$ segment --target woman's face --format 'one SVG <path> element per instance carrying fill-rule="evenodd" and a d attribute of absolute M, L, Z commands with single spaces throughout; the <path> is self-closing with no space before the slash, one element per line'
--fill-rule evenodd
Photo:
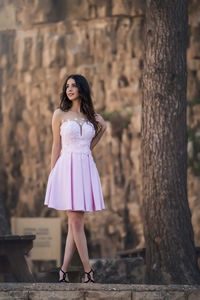
<path fill-rule="evenodd" d="M 68 98 L 72 101 L 76 99 L 79 99 L 79 95 L 78 86 L 77 88 L 76 83 L 74 79 L 73 78 L 69 78 L 69 79 L 66 84 L 66 94 Z"/>

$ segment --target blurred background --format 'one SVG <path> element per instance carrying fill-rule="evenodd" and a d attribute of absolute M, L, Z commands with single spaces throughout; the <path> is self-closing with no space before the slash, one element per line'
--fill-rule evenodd
<path fill-rule="evenodd" d="M 85 214 L 85 227 L 88 243 L 90 258 L 116 257 L 118 251 L 144 246 L 143 228 L 141 213 L 142 208 L 140 162 L 140 123 L 142 94 L 141 85 L 144 45 L 143 37 L 145 6 L 145 0 L 41 0 L 0 0 L 0 152 L 0 200 L 5 209 L 5 214 L 9 224 L 12 217 L 60 217 L 62 226 L 62 242 L 64 246 L 67 229 L 67 219 L 66 212 L 49 209 L 43 205 L 50 164 L 52 140 L 51 122 L 53 111 L 58 107 L 60 94 L 64 80 L 70 73 L 79 73 L 87 77 L 92 90 L 92 94 L 95 110 L 107 121 L 107 129 L 102 138 L 92 152 L 100 175 L 106 209 L 106 211 Z M 196 245 L 200 246 L 200 46 L 200 4 L 198 0 L 190 0 L 189 5 L 189 22 L 187 60 L 188 66 L 188 87 L 187 91 L 188 107 L 187 111 L 188 131 L 188 194 Z"/>

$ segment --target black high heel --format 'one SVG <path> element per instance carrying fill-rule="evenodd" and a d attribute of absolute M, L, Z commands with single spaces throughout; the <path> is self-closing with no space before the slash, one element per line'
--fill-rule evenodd
<path fill-rule="evenodd" d="M 64 282 L 69 283 L 68 279 L 67 281 L 66 278 L 66 274 L 68 274 L 68 272 L 64 272 L 61 267 L 59 270 L 60 271 L 63 273 L 63 278 L 58 281 L 60 282 Z"/>
<path fill-rule="evenodd" d="M 85 272 L 83 273 L 87 274 L 88 280 L 86 281 L 84 281 L 84 283 L 93 282 L 94 284 L 94 281 L 91 277 L 90 273 L 91 273 L 92 271 L 94 276 L 94 271 L 91 267 L 91 270 L 89 272 Z"/>

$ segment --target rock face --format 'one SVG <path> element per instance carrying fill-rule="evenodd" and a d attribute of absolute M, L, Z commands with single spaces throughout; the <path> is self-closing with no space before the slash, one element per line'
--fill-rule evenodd
<path fill-rule="evenodd" d="M 90 260 L 92 268 L 93 268 L 95 277 L 95 282 L 98 283 L 105 283 L 110 284 L 108 283 L 123 284 L 143 284 L 145 281 L 145 268 L 144 261 L 142 257 L 136 257 L 132 258 L 114 258 L 96 259 Z"/>
<path fill-rule="evenodd" d="M 51 120 L 53 111 L 59 104 L 59 96 L 65 76 L 71 73 L 81 73 L 87 78 L 91 86 L 94 105 L 97 112 L 101 114 L 107 122 L 108 128 L 103 137 L 92 152 L 99 171 L 107 210 L 94 214 L 88 213 L 85 220 L 91 258 L 115 256 L 117 251 L 144 245 L 141 212 L 140 137 L 141 89 L 141 77 L 143 61 L 143 34 L 145 1 L 111 0 L 74 0 L 16 1 L 2 0 L 0 6 L 0 118 L 1 125 L 0 130 L 1 155 L 0 160 L 0 195 L 5 199 L 5 203 L 10 216 L 47 216 L 61 216 L 63 220 L 63 230 L 66 234 L 66 213 L 47 209 L 43 204 L 47 180 L 50 169 L 50 156 L 52 143 Z M 200 135 L 198 130 L 200 104 L 199 100 L 200 90 L 200 44 L 199 37 L 200 29 L 199 2 L 194 0 L 190 4 L 190 32 L 188 50 L 188 97 L 189 101 L 188 122 L 190 136 L 190 165 L 188 179 L 189 200 L 192 213 L 196 244 L 200 244 L 199 215 L 200 217 L 199 191 L 200 184 L 198 143 Z"/>

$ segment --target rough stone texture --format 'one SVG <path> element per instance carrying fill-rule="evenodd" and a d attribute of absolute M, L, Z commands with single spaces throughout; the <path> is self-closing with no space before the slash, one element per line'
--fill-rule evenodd
<path fill-rule="evenodd" d="M 108 300 L 113 299 L 122 300 L 124 299 L 131 300 L 131 291 L 87 291 L 89 292 L 85 292 L 85 300 L 91 300 L 95 299 Z"/>
<path fill-rule="evenodd" d="M 56 212 L 43 206 L 45 189 L 50 168 L 50 157 L 52 141 L 51 124 L 52 111 L 59 105 L 59 96 L 65 75 L 73 72 L 81 73 L 87 77 L 91 85 L 95 109 L 107 119 L 108 128 L 103 138 L 95 148 L 93 153 L 100 175 L 107 210 L 96 214 L 89 213 L 85 219 L 90 254 L 92 258 L 115 256 L 117 250 L 143 246 L 144 242 L 140 209 L 141 204 L 140 148 L 141 81 L 143 50 L 144 1 L 113 0 L 61 0 L 57 1 L 47 0 L 43 1 L 35 0 L 30 1 L 20 0 L 16 1 L 2 0 L 0 4 L 0 144 L 1 148 L 0 163 L 0 194 L 5 200 L 10 216 L 60 216 L 63 221 L 63 231 L 66 232 L 66 212 Z M 198 99 L 200 92 L 200 59 L 199 55 L 200 45 L 199 37 L 200 25 L 199 4 L 197 0 L 190 2 L 190 35 L 188 49 L 188 99 Z M 196 244 L 200 244 L 200 228 L 199 224 L 200 208 L 199 200 L 200 178 L 191 171 L 188 177 L 189 200 L 192 213 Z M 193 111 L 188 111 L 188 121 L 192 129 L 196 130 L 199 120 L 200 105 L 195 105 Z M 197 135 L 192 135 L 191 150 L 199 138 L 199 131 Z M 199 150 L 191 155 L 192 162 L 196 163 Z M 116 118 L 114 111 L 120 111 Z"/>
<path fill-rule="evenodd" d="M 188 293 L 188 297 L 187 300 L 193 300 L 200 299 L 200 291 L 198 290 L 194 290 L 196 291 L 192 291 Z"/>
<path fill-rule="evenodd" d="M 195 236 L 195 244 L 200 246 L 200 228 L 199 224 L 200 208 L 200 203 L 199 199 L 200 195 L 200 132 L 200 77 L 200 38 L 199 40 L 200 32 L 200 4 L 198 0 L 189 1 L 189 41 L 187 54 L 188 74 L 188 84 L 187 97 L 190 105 L 188 105 L 187 116 L 189 132 L 189 142 L 191 143 L 193 150 L 191 157 L 188 152 L 189 159 L 189 163 L 190 167 L 188 170 L 188 191 L 189 203 L 192 214 L 192 222 L 194 230 Z"/>
<path fill-rule="evenodd" d="M 79 291 L 67 291 L 67 293 L 62 291 L 49 291 L 43 290 L 45 291 L 30 291 L 28 294 L 29 297 L 28 300 L 47 300 L 45 299 L 52 300 L 64 300 L 68 299 L 71 300 L 75 300 L 84 299 L 84 295 L 83 292 Z"/>
<path fill-rule="evenodd" d="M 162 300 L 160 299 L 169 300 L 186 300 L 186 298 L 183 292 L 170 292 L 170 293 L 163 291 L 165 292 L 162 291 L 158 292 L 154 292 L 148 293 L 150 292 L 133 293 L 133 299 L 131 300 Z"/>
<path fill-rule="evenodd" d="M 10 291 L 4 292 L 5 291 L 0 291 L 0 300 L 14 300 L 12 299 L 17 300 L 29 300 L 28 294 L 29 295 L 28 291 L 25 291 L 25 293 L 22 289 L 22 291 L 12 291 L 8 292 Z"/>
<path fill-rule="evenodd" d="M 13 299 L 22 300 L 62 300 L 66 299 L 70 300 L 72 299 L 83 300 L 88 299 L 105 300 L 116 299 L 125 300 L 123 299 L 132 300 L 199 300 L 200 292 L 200 286 L 178 285 L 140 285 L 118 284 L 69 284 L 28 284 L 24 283 L 16 284 L 4 284 L 6 283 L 0 285 L 0 300 L 9 300 Z"/>
<path fill-rule="evenodd" d="M 145 268 L 144 261 L 142 257 L 137 257 L 135 258 L 124 258 L 120 259 L 114 258 L 100 259 L 96 259 L 90 260 L 91 265 L 95 273 L 95 282 L 98 283 L 110 283 L 115 284 L 113 283 L 122 284 L 140 284 L 144 283 L 145 279 Z"/>

